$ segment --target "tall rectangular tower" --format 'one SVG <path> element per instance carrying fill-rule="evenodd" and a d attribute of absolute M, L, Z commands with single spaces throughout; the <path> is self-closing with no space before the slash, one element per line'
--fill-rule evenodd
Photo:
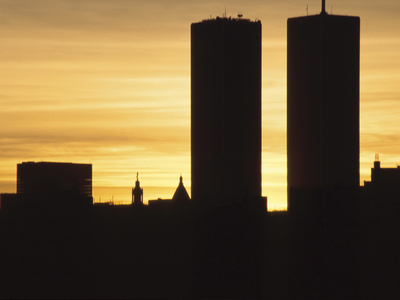
<path fill-rule="evenodd" d="M 359 90 L 360 46 L 360 17 L 328 15 L 325 11 L 324 2 L 321 14 L 312 16 L 293 18 L 288 19 L 287 47 L 287 140 L 288 170 L 288 210 L 293 206 L 299 191 L 304 195 L 303 191 L 355 188 L 359 187 Z"/>
<path fill-rule="evenodd" d="M 261 197 L 261 21 L 253 22 L 247 19 L 217 18 L 192 24 L 191 29 L 191 143 L 192 199 L 203 206 L 208 207 L 225 206 L 245 198 Z"/>

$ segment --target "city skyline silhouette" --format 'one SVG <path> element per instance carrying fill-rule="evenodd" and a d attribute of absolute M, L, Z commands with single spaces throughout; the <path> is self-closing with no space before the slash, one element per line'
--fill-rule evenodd
<path fill-rule="evenodd" d="M 264 117 L 261 98 L 262 85 L 261 50 L 261 21 L 245 19 L 241 12 L 235 16 L 209 17 L 198 23 L 191 23 L 191 140 L 193 199 L 188 195 L 181 173 L 178 186 L 171 197 L 163 197 L 144 203 L 145 188 L 141 184 L 140 170 L 134 170 L 129 205 L 114 205 L 110 203 L 93 203 L 92 192 L 94 178 L 91 164 L 28 160 L 17 164 L 17 194 L 0 193 L 0 234 L 5 242 L 1 244 L 0 298 L 269 298 L 276 299 L 299 298 L 393 298 L 399 294 L 400 206 L 400 168 L 382 168 L 379 155 L 375 156 L 370 179 L 360 186 L 360 97 L 360 18 L 328 13 L 326 1 L 322 0 L 318 14 L 310 14 L 300 17 L 287 17 L 287 98 L 288 210 L 268 212 L 262 190 L 262 133 Z M 122 149 L 114 148 L 109 157 L 120 154 Z M 171 161 L 172 171 L 182 163 Z"/>

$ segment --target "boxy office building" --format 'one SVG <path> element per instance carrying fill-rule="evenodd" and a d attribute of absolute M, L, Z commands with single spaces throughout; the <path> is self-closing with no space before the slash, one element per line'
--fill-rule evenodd
<path fill-rule="evenodd" d="M 31 199 L 37 200 L 68 201 L 72 201 L 80 199 L 85 202 L 92 201 L 92 164 L 63 163 L 57 162 L 24 162 L 17 165 L 17 194 L 19 198 L 28 200 Z"/>

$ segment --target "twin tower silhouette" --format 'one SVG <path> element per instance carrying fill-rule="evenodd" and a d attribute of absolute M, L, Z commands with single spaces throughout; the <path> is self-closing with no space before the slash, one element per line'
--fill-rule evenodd
<path fill-rule="evenodd" d="M 287 19 L 287 152 L 288 210 L 294 210 L 332 191 L 340 190 L 353 194 L 359 186 L 359 85 L 360 53 L 360 18 L 356 17 L 329 15 L 325 10 L 325 1 L 322 1 L 321 14 Z M 266 199 L 261 196 L 262 124 L 262 29 L 261 22 L 244 19 L 239 14 L 238 18 L 218 18 L 191 24 L 191 144 L 192 200 L 201 207 L 210 208 L 230 205 L 245 201 L 250 205 L 266 205 Z M 268 111 L 268 100 L 274 99 L 265 99 L 264 104 Z"/>
<path fill-rule="evenodd" d="M 359 185 L 359 115 L 360 17 L 330 15 L 325 12 L 325 0 L 320 14 L 287 19 L 287 165 L 288 211 L 313 209 L 315 203 L 334 198 L 356 198 Z M 238 18 L 225 17 L 205 20 L 191 25 L 191 201 L 197 209 L 204 210 L 244 205 L 262 211 L 266 210 L 266 197 L 262 197 L 262 29 L 261 21 L 251 21 L 238 14 Z M 175 202 L 189 202 L 189 197 L 181 179 L 174 198 Z M 142 205 L 143 193 L 137 177 L 136 186 L 132 191 L 132 203 Z M 264 105 L 267 111 L 269 99 L 265 99 Z M 148 204 L 162 204 L 157 199 Z M 269 137 L 264 136 L 266 145 Z"/>

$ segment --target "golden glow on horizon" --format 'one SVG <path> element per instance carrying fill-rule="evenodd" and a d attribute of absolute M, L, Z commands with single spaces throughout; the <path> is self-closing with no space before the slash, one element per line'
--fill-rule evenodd
<path fill-rule="evenodd" d="M 0 99 L 2 109 L 0 113 L 0 192 L 15 192 L 16 164 L 25 161 L 69 161 L 93 164 L 93 183 L 95 187 L 118 186 L 132 186 L 136 172 L 140 172 L 140 179 L 143 186 L 176 188 L 178 175 L 183 174 L 185 186 L 190 188 L 190 23 L 223 14 L 226 5 L 228 16 L 243 13 L 246 18 L 261 20 L 263 27 L 263 195 L 268 197 L 269 209 L 285 209 L 286 203 L 286 18 L 305 15 L 307 3 L 310 15 L 320 12 L 320 1 L 264 1 L 252 0 L 245 2 L 237 0 L 219 1 L 193 1 L 173 0 L 166 3 L 158 0 L 143 2 L 115 0 L 55 1 L 37 0 L 1 1 L 0 3 L 0 38 L 2 46 L 0 54 Z M 400 128 L 397 124 L 400 110 L 400 62 L 398 50 L 400 45 L 400 22 L 398 15 L 400 4 L 397 0 L 365 1 L 329 0 L 327 4 L 327 12 L 333 7 L 333 13 L 361 16 L 361 119 L 360 180 L 368 180 L 375 153 L 380 153 L 382 163 L 389 168 L 400 162 Z M 170 194 L 165 192 L 158 197 L 169 198 Z"/>

